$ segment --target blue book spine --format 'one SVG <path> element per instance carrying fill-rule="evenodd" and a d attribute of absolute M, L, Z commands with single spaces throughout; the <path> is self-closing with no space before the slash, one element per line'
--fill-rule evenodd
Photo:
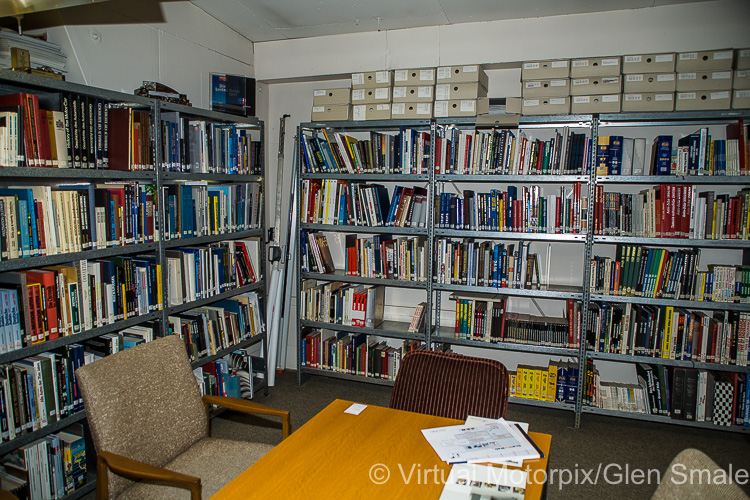
<path fill-rule="evenodd" d="M 21 200 L 17 198 L 16 200 L 18 209 L 18 229 L 21 239 L 21 243 L 22 257 L 28 257 L 32 255 L 32 245 L 29 237 L 28 210 L 26 200 Z"/>
<path fill-rule="evenodd" d="M 622 159 L 623 151 L 622 147 L 623 141 L 623 136 L 610 136 L 608 155 L 608 175 L 621 175 Z"/>
<path fill-rule="evenodd" d="M 655 175 L 671 175 L 671 162 L 672 140 L 672 136 L 658 136 L 655 142 Z"/>

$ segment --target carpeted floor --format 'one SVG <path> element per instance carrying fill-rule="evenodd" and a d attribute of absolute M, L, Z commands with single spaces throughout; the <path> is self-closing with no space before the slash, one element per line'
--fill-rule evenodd
<path fill-rule="evenodd" d="M 648 499 L 657 487 L 657 474 L 663 475 L 673 457 L 683 449 L 690 447 L 700 449 L 725 469 L 750 469 L 750 435 L 690 428 L 585 414 L 580 429 L 574 429 L 572 412 L 519 405 L 509 405 L 508 419 L 529 422 L 531 430 L 551 434 L 553 438 L 549 466 L 553 474 L 548 489 L 548 498 L 586 500 L 617 498 Z M 259 396 L 256 401 L 290 411 L 293 431 L 337 398 L 368 404 L 387 406 L 392 388 L 323 377 L 311 377 L 301 386 L 296 385 L 296 372 L 288 371 L 278 377 L 268 397 Z M 226 412 L 212 421 L 212 436 L 250 440 L 277 444 L 281 437 L 280 423 L 230 412 Z M 600 475 L 596 485 L 591 483 L 598 471 Z M 742 487 L 750 494 L 750 484 Z"/>

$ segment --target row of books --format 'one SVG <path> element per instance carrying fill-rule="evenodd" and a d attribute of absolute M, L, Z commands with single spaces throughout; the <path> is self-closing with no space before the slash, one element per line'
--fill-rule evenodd
<path fill-rule="evenodd" d="M 312 223 L 361 226 L 425 227 L 428 208 L 426 188 L 416 187 L 395 186 L 390 202 L 387 188 L 379 184 L 368 184 L 332 179 L 323 180 L 302 180 L 302 196 L 301 219 L 303 223 Z"/>
<path fill-rule="evenodd" d="M 221 242 L 199 247 L 183 247 L 172 249 L 166 251 L 169 291 L 169 304 L 173 306 L 204 299 L 237 287 L 256 282 L 261 276 L 256 272 L 260 240 L 238 240 Z"/>
<path fill-rule="evenodd" d="M 160 160 L 163 169 L 176 172 L 235 174 L 243 175 L 250 174 L 260 174 L 262 170 L 262 153 L 261 142 L 252 139 L 251 129 L 242 125 L 208 122 L 204 120 L 193 119 L 183 116 L 178 112 L 168 112 L 162 111 L 161 116 L 162 156 Z"/>
<path fill-rule="evenodd" d="M 88 168 L 120 170 L 153 170 L 153 164 L 150 115 L 148 111 L 118 106 L 93 97 L 64 93 L 48 93 L 38 94 L 17 93 L 0 96 L 0 143 L 3 147 L 0 166 L 19 167 Z"/>
<path fill-rule="evenodd" d="M 639 355 L 657 358 L 744 366 L 748 366 L 748 346 L 750 342 L 750 314 L 731 311 L 718 311 L 711 313 L 700 311 L 691 311 L 671 306 L 658 306 L 622 304 L 592 303 L 586 335 L 588 349 L 593 351 L 629 355 Z"/>
<path fill-rule="evenodd" d="M 202 357 L 214 355 L 246 339 L 265 332 L 263 300 L 256 292 L 251 292 L 214 302 L 210 305 L 173 315 L 168 316 L 168 330 L 170 334 L 177 334 L 184 340 L 188 355 L 193 362 Z"/>
<path fill-rule="evenodd" d="M 300 357 L 303 367 L 312 368 L 359 376 L 389 380 L 395 380 L 402 358 L 411 351 L 423 348 L 424 343 L 414 340 L 403 340 L 397 345 L 389 345 L 388 341 L 378 339 L 368 335 L 303 328 L 300 347 Z"/>
<path fill-rule="evenodd" d="M 330 282 L 318 284 L 316 280 L 304 280 L 300 294 L 300 317 L 306 320 L 351 326 L 375 328 L 382 323 L 383 317 L 385 290 L 384 286 L 346 284 L 341 282 Z"/>
<path fill-rule="evenodd" d="M 615 258 L 595 256 L 591 261 L 590 289 L 592 293 L 626 296 L 637 296 L 651 298 L 669 298 L 698 301 L 721 302 L 737 302 L 744 303 L 750 301 L 750 268 L 744 266 L 709 264 L 706 271 L 699 270 L 701 248 L 669 250 L 658 248 L 650 248 L 637 245 L 618 245 Z"/>
<path fill-rule="evenodd" d="M 574 404 L 576 400 L 578 373 L 578 363 L 573 361 L 551 360 L 547 367 L 519 364 L 515 371 L 509 371 L 509 381 L 510 395 L 519 398 L 561 403 Z"/>
<path fill-rule="evenodd" d="M 2 458 L 0 466 L 0 484 L 4 490 L 8 491 L 20 499 L 60 499 L 72 494 L 86 485 L 87 475 L 87 461 L 83 425 L 73 424 L 58 432 L 46 436 L 21 447 Z"/>
<path fill-rule="evenodd" d="M 119 183 L 59 185 L 55 186 L 20 186 L 0 189 L 0 260 L 49 255 L 158 241 L 157 204 L 154 185 L 135 182 Z"/>
<path fill-rule="evenodd" d="M 465 190 L 460 194 L 440 193 L 438 202 L 437 227 L 441 229 L 456 229 L 488 231 L 566 234 L 586 233 L 587 227 L 587 216 L 588 198 L 581 195 L 581 183 L 574 183 L 569 186 L 561 186 L 556 194 L 544 195 L 544 189 L 539 186 L 508 186 L 506 191 L 494 189 L 487 193 L 476 193 L 472 190 Z"/>
<path fill-rule="evenodd" d="M 232 232 L 259 228 L 263 217 L 263 196 L 260 184 L 256 182 L 227 184 L 217 184 L 200 181 L 163 186 L 163 199 L 165 205 L 165 239 L 172 239 L 196 237 L 210 235 L 228 234 Z"/>
<path fill-rule="evenodd" d="M 3 273 L 0 277 L 0 289 L 3 301 L 0 305 L 1 327 L 0 352 L 8 352 L 49 340 L 71 335 L 135 316 L 143 315 L 160 309 L 162 305 L 161 273 L 153 255 L 118 257 L 88 261 L 83 260 L 70 265 L 61 265 L 23 271 Z"/>
<path fill-rule="evenodd" d="M 370 131 L 368 139 L 358 139 L 343 133 L 332 132 L 325 129 L 316 134 L 303 133 L 300 138 L 306 173 L 351 173 L 425 174 L 429 172 L 429 164 L 431 137 L 429 132 L 406 128 L 393 135 Z"/>
<path fill-rule="evenodd" d="M 719 426 L 750 425 L 750 404 L 749 375 L 730 372 L 719 372 L 636 363 L 637 383 L 629 384 L 601 381 L 598 371 L 592 362 L 587 363 L 585 404 L 596 407 L 613 410 L 664 416 L 672 419 L 711 423 Z"/>
<path fill-rule="evenodd" d="M 750 235 L 750 190 L 744 189 L 733 196 L 726 194 L 718 194 L 713 191 L 697 192 L 694 185 L 679 185 L 661 184 L 635 194 L 611 192 L 604 192 L 603 185 L 596 186 L 594 201 L 594 234 L 622 236 L 707 239 L 713 240 L 724 239 L 748 239 Z"/>
<path fill-rule="evenodd" d="M 445 128 L 443 134 L 436 139 L 436 159 L 435 170 L 436 174 L 503 175 L 535 175 L 588 174 L 590 169 L 590 155 L 591 141 L 585 134 L 572 132 L 566 127 L 561 131 L 556 130 L 553 138 L 547 141 L 528 137 L 524 131 L 517 132 L 518 136 L 510 129 L 494 129 L 490 131 L 476 130 L 462 130 L 451 126 Z"/>
<path fill-rule="evenodd" d="M 538 254 L 529 252 L 530 243 L 520 242 L 516 244 L 493 243 L 488 241 L 478 242 L 468 238 L 457 240 L 449 238 L 438 238 L 435 243 L 435 282 L 439 283 L 498 288 L 516 288 L 539 289 L 542 282 L 539 269 L 540 261 Z"/>
<path fill-rule="evenodd" d="M 427 281 L 427 244 L 425 236 L 407 236 L 394 238 L 388 234 L 380 234 L 363 236 L 353 235 L 345 235 L 345 268 L 347 276 L 355 276 L 402 280 L 407 281 Z"/>

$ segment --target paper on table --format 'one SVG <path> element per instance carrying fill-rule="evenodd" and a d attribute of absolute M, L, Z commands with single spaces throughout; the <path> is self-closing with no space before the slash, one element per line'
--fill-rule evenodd
<path fill-rule="evenodd" d="M 523 459 L 505 459 L 503 460 L 488 460 L 487 463 L 510 466 L 521 467 L 523 466 Z M 464 424 L 474 424 L 482 422 L 491 422 L 497 420 L 488 418 L 475 416 L 468 416 Z M 525 422 L 508 421 L 501 417 L 501 418 L 496 421 L 504 421 L 512 426 L 516 426 L 522 429 L 524 433 L 528 434 L 529 428 L 529 424 Z"/>
<path fill-rule="evenodd" d="M 446 481 L 439 500 L 472 500 L 476 498 L 482 499 L 513 500 L 523 500 L 527 483 L 527 472 L 522 470 L 513 470 L 473 464 L 457 464 L 452 467 L 449 477 Z"/>
<path fill-rule="evenodd" d="M 347 413 L 355 415 L 359 415 L 367 406 L 362 404 L 354 403 L 352 405 L 345 410 L 344 409 L 344 413 Z"/>
<path fill-rule="evenodd" d="M 472 461 L 477 462 L 484 462 L 505 459 L 523 460 L 529 458 L 540 458 L 539 454 L 535 447 L 526 440 L 520 430 L 503 421 L 491 421 L 467 425 L 467 424 L 422 430 L 423 434 L 440 458 L 448 463 L 456 463 Z"/>

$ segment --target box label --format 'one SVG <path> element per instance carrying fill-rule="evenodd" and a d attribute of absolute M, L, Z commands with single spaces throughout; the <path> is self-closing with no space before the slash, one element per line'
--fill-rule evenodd
<path fill-rule="evenodd" d="M 678 58 L 682 61 L 683 60 L 697 60 L 698 58 L 698 53 L 696 52 L 690 52 L 686 53 L 680 53 Z"/>
<path fill-rule="evenodd" d="M 739 90 L 741 91 L 736 91 L 735 96 L 737 98 L 750 98 L 750 90 Z"/>
<path fill-rule="evenodd" d="M 395 70 L 394 73 L 394 81 L 399 82 L 403 82 L 408 81 L 408 70 Z"/>
<path fill-rule="evenodd" d="M 714 52 L 713 56 L 714 60 L 723 60 L 732 59 L 733 55 L 732 51 L 723 51 L 719 52 Z"/>
<path fill-rule="evenodd" d="M 437 68 L 437 79 L 450 79 L 451 77 L 451 67 L 439 67 L 441 68 Z"/>
<path fill-rule="evenodd" d="M 732 71 L 725 71 L 723 72 L 713 72 L 712 74 L 712 78 L 716 80 L 717 79 L 730 79 L 732 75 Z"/>
<path fill-rule="evenodd" d="M 711 100 L 720 99 L 729 99 L 730 97 L 730 92 L 726 91 L 722 92 L 713 92 L 709 95 Z"/>
<path fill-rule="evenodd" d="M 539 101 L 538 99 L 535 99 L 531 100 L 524 100 L 523 102 L 523 106 L 529 107 L 533 106 L 537 106 L 539 105 Z"/>
<path fill-rule="evenodd" d="M 378 84 L 390 84 L 390 80 L 389 71 L 377 71 L 375 77 L 377 85 Z"/>
<path fill-rule="evenodd" d="M 602 102 L 611 103 L 615 102 L 619 102 L 619 97 L 618 93 L 613 95 L 603 95 L 602 98 Z"/>
<path fill-rule="evenodd" d="M 619 83 L 619 77 L 609 77 L 607 78 L 602 78 L 601 81 L 602 84 L 615 84 Z"/>
<path fill-rule="evenodd" d="M 553 98 L 549 99 L 549 104 L 552 105 L 565 105 L 566 103 L 566 99 L 564 98 Z"/>
<path fill-rule="evenodd" d="M 476 65 L 470 65 L 468 66 L 464 66 L 463 68 L 463 72 L 466 73 L 474 73 L 478 72 L 478 66 Z"/>
<path fill-rule="evenodd" d="M 418 98 L 432 98 L 432 86 L 421 86 L 419 87 L 418 88 L 418 93 L 417 91 Z"/>
<path fill-rule="evenodd" d="M 377 88 L 375 91 L 375 98 L 378 99 L 387 99 L 389 98 L 389 94 L 390 88 Z"/>
<path fill-rule="evenodd" d="M 405 98 L 407 94 L 407 87 L 394 87 L 393 90 L 393 97 L 394 99 L 401 98 Z"/>
<path fill-rule="evenodd" d="M 392 110 L 392 115 L 403 115 L 405 112 L 405 104 L 403 103 L 395 103 L 392 105 L 391 112 Z"/>
<path fill-rule="evenodd" d="M 601 61 L 601 65 L 604 66 L 615 66 L 619 65 L 619 59 L 614 58 L 616 59 L 602 59 Z"/>
<path fill-rule="evenodd" d="M 550 80 L 550 87 L 563 87 L 567 85 L 567 80 Z"/>
<path fill-rule="evenodd" d="M 575 60 L 572 62 L 572 66 L 577 68 L 578 67 L 585 67 L 589 66 L 589 61 L 587 60 Z"/>
<path fill-rule="evenodd" d="M 352 74 L 352 85 L 363 85 L 364 83 L 364 74 L 362 73 L 355 73 L 357 74 Z"/>
<path fill-rule="evenodd" d="M 539 62 L 535 62 L 533 63 L 524 63 L 523 69 L 531 70 L 540 68 L 540 66 Z"/>
<path fill-rule="evenodd" d="M 420 81 L 433 81 L 435 78 L 435 71 L 432 69 L 426 69 L 424 70 L 420 70 L 419 75 L 419 77 Z"/>
<path fill-rule="evenodd" d="M 450 97 L 450 84 L 440 84 L 435 86 L 435 100 L 448 100 Z"/>
<path fill-rule="evenodd" d="M 363 89 L 355 89 L 353 90 L 352 91 L 352 101 L 360 101 L 365 99 L 365 90 Z"/>
<path fill-rule="evenodd" d="M 361 121 L 366 119 L 366 110 L 367 106 L 362 105 L 352 106 L 352 119 L 355 121 Z"/>
<path fill-rule="evenodd" d="M 627 63 L 640 63 L 642 60 L 642 56 L 638 55 L 633 55 L 629 56 L 624 56 L 624 62 Z"/>
<path fill-rule="evenodd" d="M 568 64 L 568 61 L 566 60 L 564 61 L 552 61 L 551 63 L 551 67 L 554 68 L 567 68 Z"/>
<path fill-rule="evenodd" d="M 626 81 L 629 82 L 642 82 L 644 79 L 644 75 L 640 74 L 634 74 L 630 75 L 626 75 Z"/>
<path fill-rule="evenodd" d="M 541 88 L 542 85 L 540 81 L 529 81 L 525 82 L 525 88 L 529 89 L 536 88 Z"/>
<path fill-rule="evenodd" d="M 325 106 L 315 106 L 312 108 L 312 112 L 315 113 L 321 113 L 325 112 Z"/>
<path fill-rule="evenodd" d="M 668 62 L 672 62 L 673 60 L 673 54 L 661 54 L 663 55 L 658 55 L 654 57 L 655 62 L 659 63 Z"/>
<path fill-rule="evenodd" d="M 475 101 L 471 100 L 464 100 L 460 101 L 460 111 L 463 112 L 470 113 L 475 112 L 476 107 L 475 105 Z"/>
<path fill-rule="evenodd" d="M 636 101 L 642 101 L 642 95 L 640 94 L 625 94 L 625 101 L 631 102 Z"/>
<path fill-rule="evenodd" d="M 573 97 L 573 102 L 577 104 L 588 103 L 590 102 L 590 97 L 588 96 L 577 96 Z"/>
<path fill-rule="evenodd" d="M 684 93 L 679 93 L 677 94 L 677 98 L 681 100 L 691 100 L 696 99 L 696 93 L 694 92 L 686 92 Z"/>
<path fill-rule="evenodd" d="M 588 78 L 583 78 L 585 79 L 576 79 L 571 81 L 571 83 L 573 86 L 584 85 L 588 85 L 590 81 L 589 80 Z"/>
<path fill-rule="evenodd" d="M 739 51 L 739 57 L 744 57 L 742 58 L 749 57 L 750 57 L 750 49 L 744 49 Z"/>
<path fill-rule="evenodd" d="M 672 73 L 669 73 L 665 74 L 658 74 L 656 80 L 657 78 L 657 82 L 674 81 L 675 77 L 676 76 Z"/>
<path fill-rule="evenodd" d="M 433 104 L 435 105 L 434 111 L 435 109 L 435 116 L 442 117 L 444 117 L 448 115 L 448 111 L 449 101 L 437 101 Z"/>
<path fill-rule="evenodd" d="M 386 111 L 390 109 L 390 104 L 378 104 L 376 107 L 377 111 Z"/>
<path fill-rule="evenodd" d="M 314 97 L 321 97 L 326 95 L 328 91 L 324 90 L 314 90 Z"/>
<path fill-rule="evenodd" d="M 417 106 L 417 114 L 420 115 L 430 115 L 431 113 L 431 103 L 418 103 Z"/>
<path fill-rule="evenodd" d="M 697 74 L 695 73 L 679 73 L 678 75 L 678 79 L 681 80 L 696 80 L 697 78 Z"/>
<path fill-rule="evenodd" d="M 739 70 L 737 71 L 736 72 L 736 76 L 740 78 L 745 78 L 750 76 L 750 70 Z"/>
<path fill-rule="evenodd" d="M 672 94 L 655 94 L 655 98 L 654 96 L 655 101 L 671 101 L 674 99 L 673 98 Z"/>

